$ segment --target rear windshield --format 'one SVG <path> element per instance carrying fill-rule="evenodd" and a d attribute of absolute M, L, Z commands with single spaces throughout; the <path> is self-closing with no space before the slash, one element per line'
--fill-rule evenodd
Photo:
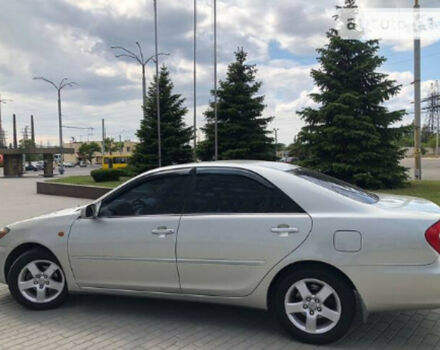
<path fill-rule="evenodd" d="M 344 196 L 360 202 L 368 204 L 372 204 L 376 203 L 380 199 L 376 194 L 370 193 L 350 184 L 338 179 L 323 174 L 315 171 L 303 168 L 297 168 L 286 172 L 293 174 L 313 183 L 333 191 Z"/>

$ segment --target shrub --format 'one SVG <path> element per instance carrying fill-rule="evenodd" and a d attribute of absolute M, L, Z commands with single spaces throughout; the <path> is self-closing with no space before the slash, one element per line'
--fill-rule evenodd
<path fill-rule="evenodd" d="M 95 182 L 118 181 L 121 175 L 121 174 L 120 170 L 116 169 L 97 169 L 92 171 L 91 170 L 91 175 Z"/>
<path fill-rule="evenodd" d="M 132 177 L 136 175 L 136 172 L 132 169 L 129 167 L 125 168 L 121 168 L 117 170 L 120 172 L 120 177 Z"/>

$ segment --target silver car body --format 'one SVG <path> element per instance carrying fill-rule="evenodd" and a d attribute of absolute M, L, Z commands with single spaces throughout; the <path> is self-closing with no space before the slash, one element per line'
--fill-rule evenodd
<path fill-rule="evenodd" d="M 5 264 L 10 264 L 9 256 L 32 244 L 44 246 L 54 253 L 63 268 L 70 292 L 88 292 L 165 297 L 266 308 L 271 283 L 286 267 L 315 262 L 337 269 L 350 280 L 367 311 L 440 307 L 440 262 L 438 253 L 426 242 L 424 235 L 426 230 L 440 219 L 440 207 L 429 201 L 409 197 L 382 195 L 376 204 L 366 204 L 349 198 L 287 172 L 296 166 L 286 164 L 254 161 L 231 161 L 180 165 L 158 169 L 139 176 L 145 176 L 166 170 L 196 167 L 230 167 L 255 172 L 274 184 L 303 208 L 306 214 L 157 215 L 121 218 L 81 218 L 82 208 L 67 209 L 9 225 L 11 232 L 0 240 L 0 281 L 5 282 Z M 174 230 L 175 234 L 161 236 L 150 232 L 162 225 Z M 292 234 L 285 234 L 276 230 L 282 224 L 298 229 Z M 99 204 L 110 193 L 94 202 Z"/>

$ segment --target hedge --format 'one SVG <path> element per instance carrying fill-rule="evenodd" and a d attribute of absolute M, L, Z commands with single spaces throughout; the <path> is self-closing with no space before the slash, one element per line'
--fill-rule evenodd
<path fill-rule="evenodd" d="M 121 175 L 121 171 L 117 169 L 97 169 L 92 171 L 91 170 L 91 175 L 95 182 L 118 181 L 119 180 Z"/>

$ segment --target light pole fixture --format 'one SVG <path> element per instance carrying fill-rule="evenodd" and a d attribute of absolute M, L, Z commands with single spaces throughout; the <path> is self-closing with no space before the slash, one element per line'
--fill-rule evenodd
<path fill-rule="evenodd" d="M 63 174 L 64 172 L 64 168 L 63 161 L 64 163 L 63 146 L 63 140 L 62 123 L 61 100 L 61 90 L 67 87 L 79 86 L 79 84 L 75 82 L 69 82 L 67 78 L 63 78 L 57 86 L 53 81 L 46 78 L 40 76 L 38 77 L 34 77 L 33 80 L 41 80 L 53 86 L 57 90 L 58 104 L 59 133 L 60 153 L 60 173 Z"/>
<path fill-rule="evenodd" d="M 137 54 L 126 48 L 121 46 L 111 46 L 111 49 L 121 50 L 123 53 L 114 55 L 118 58 L 123 57 L 127 57 L 133 59 L 138 62 L 141 66 L 142 72 L 142 101 L 144 110 L 143 113 L 145 113 L 146 101 L 146 72 L 145 68 L 148 63 L 152 60 L 154 60 L 156 56 L 163 55 L 170 55 L 166 53 L 160 53 L 153 55 L 146 59 L 144 57 L 142 49 L 140 43 L 136 42 L 138 48 L 139 54 Z"/>

